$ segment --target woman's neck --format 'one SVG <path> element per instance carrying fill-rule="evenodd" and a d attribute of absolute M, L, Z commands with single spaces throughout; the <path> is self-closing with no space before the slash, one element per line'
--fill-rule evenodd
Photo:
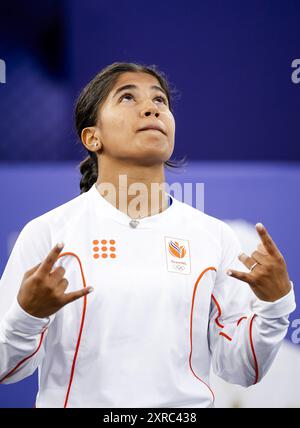
<path fill-rule="evenodd" d="M 118 209 L 132 218 L 141 218 L 157 214 L 165 210 L 168 206 L 168 200 L 164 186 L 165 180 L 163 164 L 147 166 L 143 165 L 130 165 L 127 163 L 116 160 L 108 162 L 102 161 L 99 166 L 99 172 L 96 187 L 100 194 L 110 203 Z"/>

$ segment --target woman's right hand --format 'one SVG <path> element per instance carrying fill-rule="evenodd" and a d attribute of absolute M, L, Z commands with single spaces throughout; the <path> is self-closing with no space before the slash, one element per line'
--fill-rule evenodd
<path fill-rule="evenodd" d="M 84 296 L 94 290 L 91 286 L 83 289 L 65 294 L 69 282 L 64 278 L 65 270 L 63 267 L 59 266 L 52 271 L 53 266 L 57 260 L 63 248 L 64 244 L 59 244 L 54 247 L 43 261 L 25 273 L 17 298 L 19 304 L 24 311 L 33 316 L 40 318 L 48 317 L 56 312 L 66 305 Z"/>

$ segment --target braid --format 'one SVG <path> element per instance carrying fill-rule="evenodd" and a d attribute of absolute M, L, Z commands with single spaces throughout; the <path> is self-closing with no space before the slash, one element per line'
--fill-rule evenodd
<path fill-rule="evenodd" d="M 89 152 L 90 154 L 80 163 L 79 168 L 82 175 L 80 182 L 80 187 L 81 193 L 87 192 L 93 185 L 97 180 L 98 176 L 98 168 L 97 157 L 94 152 Z"/>

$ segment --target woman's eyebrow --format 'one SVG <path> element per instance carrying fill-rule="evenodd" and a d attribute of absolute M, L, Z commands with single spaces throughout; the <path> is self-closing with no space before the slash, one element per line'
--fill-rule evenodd
<path fill-rule="evenodd" d="M 129 89 L 138 89 L 137 85 L 129 84 L 128 85 L 124 85 L 118 88 L 115 92 L 113 96 L 113 98 L 119 93 L 124 90 Z M 151 89 L 157 90 L 161 91 L 164 95 L 167 95 L 165 91 L 160 87 L 156 85 L 152 85 L 154 86 L 151 86 Z"/>

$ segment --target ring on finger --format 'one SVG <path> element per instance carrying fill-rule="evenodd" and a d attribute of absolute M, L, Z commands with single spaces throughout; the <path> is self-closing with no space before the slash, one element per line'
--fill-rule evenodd
<path fill-rule="evenodd" d="M 250 272 L 259 264 L 256 262 L 251 266 L 250 271 Z"/>

